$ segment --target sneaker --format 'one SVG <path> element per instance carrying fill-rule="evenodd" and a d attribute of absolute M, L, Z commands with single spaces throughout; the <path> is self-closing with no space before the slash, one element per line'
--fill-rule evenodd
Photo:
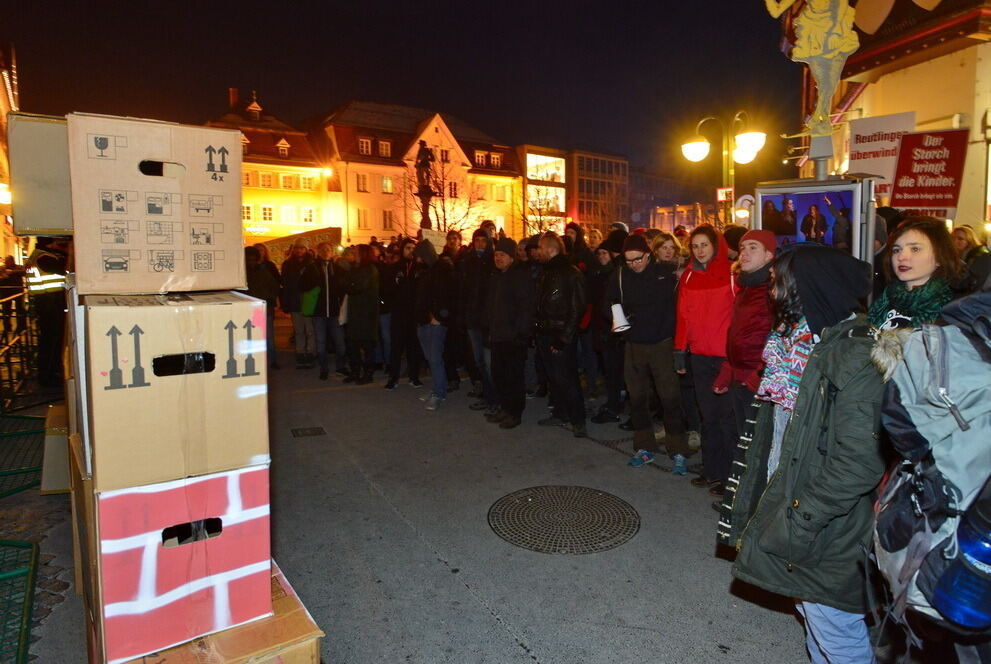
<path fill-rule="evenodd" d="M 516 427 L 520 425 L 521 421 L 519 418 L 514 417 L 510 415 L 506 415 L 504 419 L 499 422 L 498 426 L 502 429 L 511 429 Z"/>
<path fill-rule="evenodd" d="M 397 386 L 397 382 L 395 380 L 391 379 L 389 380 L 388 380 L 384 387 L 385 390 L 389 390 L 390 391 L 395 390 Z"/>
<path fill-rule="evenodd" d="M 530 400 L 534 399 L 536 395 L 536 391 L 534 390 L 527 390 L 525 393 L 525 399 Z"/>
<path fill-rule="evenodd" d="M 496 411 L 491 413 L 487 413 L 485 416 L 486 421 L 493 423 L 499 423 L 505 419 L 510 416 L 506 412 L 501 410 Z"/>
<path fill-rule="evenodd" d="M 541 426 L 562 426 L 566 424 L 565 421 L 553 415 L 539 420 L 538 420 L 537 424 Z"/>
<path fill-rule="evenodd" d="M 691 449 L 695 450 L 700 449 L 701 445 L 701 439 L 699 431 L 688 431 L 688 444 Z"/>
<path fill-rule="evenodd" d="M 429 399 L 427 400 L 425 408 L 429 411 L 433 411 L 437 410 L 440 405 L 444 400 L 436 395 L 431 395 Z"/>
<path fill-rule="evenodd" d="M 423 402 L 427 402 L 428 401 L 434 396 L 434 392 L 431 392 L 426 394 L 419 397 L 419 401 Z"/>
<path fill-rule="evenodd" d="M 410 388 L 411 387 L 415 389 L 423 387 L 423 383 L 418 379 L 416 378 L 411 378 L 409 381 Z"/>
<path fill-rule="evenodd" d="M 591 422 L 598 424 L 619 422 L 621 417 L 607 408 L 603 407 L 591 418 Z"/>
<path fill-rule="evenodd" d="M 588 434 L 586 425 L 583 421 L 583 423 L 576 425 L 572 425 L 572 433 L 575 438 L 588 438 Z"/>
<path fill-rule="evenodd" d="M 675 454 L 673 457 L 674 465 L 671 471 L 673 475 L 685 476 L 688 472 L 686 458 L 680 454 Z"/>
<path fill-rule="evenodd" d="M 654 454 L 644 449 L 640 449 L 628 460 L 628 465 L 635 468 L 638 468 L 653 462 L 655 457 Z"/>
<path fill-rule="evenodd" d="M 492 407 L 489 403 L 483 400 L 480 400 L 476 402 L 469 405 L 469 408 L 474 411 L 479 411 L 488 410 Z"/>

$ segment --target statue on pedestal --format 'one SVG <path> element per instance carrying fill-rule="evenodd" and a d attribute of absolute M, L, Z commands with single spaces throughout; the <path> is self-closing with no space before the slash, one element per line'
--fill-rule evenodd
<path fill-rule="evenodd" d="M 429 209 L 430 199 L 435 195 L 431 185 L 433 174 L 432 170 L 435 157 L 432 149 L 428 147 L 425 140 L 419 140 L 419 147 L 414 166 L 418 188 L 416 194 L 421 203 L 421 228 L 429 229 L 432 227 L 429 215 Z"/>

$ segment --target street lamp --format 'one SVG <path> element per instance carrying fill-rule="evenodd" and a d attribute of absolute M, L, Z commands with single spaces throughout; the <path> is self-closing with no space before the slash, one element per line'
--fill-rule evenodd
<path fill-rule="evenodd" d="M 697 123 L 695 139 L 684 143 L 681 147 L 683 156 L 691 162 L 700 162 L 708 156 L 710 149 L 710 143 L 701 133 L 701 128 L 706 122 L 713 121 L 719 124 L 721 131 L 722 153 L 722 173 L 721 182 L 723 188 L 733 188 L 735 177 L 734 163 L 747 164 L 753 161 L 766 142 L 765 132 L 747 130 L 749 118 L 746 112 L 741 110 L 736 112 L 730 123 L 730 130 L 739 132 L 731 136 L 725 124 L 718 118 L 711 116 L 704 118 Z M 723 219 L 729 222 L 734 199 L 730 195 L 726 201 Z"/>

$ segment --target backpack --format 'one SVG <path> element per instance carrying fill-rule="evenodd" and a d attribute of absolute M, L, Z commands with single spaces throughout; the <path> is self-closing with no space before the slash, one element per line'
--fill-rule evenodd
<path fill-rule="evenodd" d="M 918 638 L 908 629 L 906 611 L 914 610 L 954 633 L 969 633 L 947 621 L 930 603 L 940 574 L 957 558 L 956 531 L 961 515 L 979 494 L 991 471 L 991 292 L 982 292 L 952 303 L 942 310 L 947 326 L 927 325 L 901 334 L 901 350 L 890 333 L 874 347 L 874 358 L 890 380 L 883 399 L 882 421 L 901 460 L 888 473 L 877 502 L 872 556 L 891 593 L 886 608 L 887 616 L 906 627 L 910 642 L 920 645 Z M 887 359 L 879 359 L 887 347 Z"/>

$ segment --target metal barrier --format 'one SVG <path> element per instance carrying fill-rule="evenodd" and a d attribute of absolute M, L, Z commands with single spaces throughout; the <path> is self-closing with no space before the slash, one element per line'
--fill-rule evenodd
<path fill-rule="evenodd" d="M 28 407 L 28 405 L 14 405 L 15 399 L 28 395 L 29 383 L 35 372 L 34 362 L 37 349 L 37 332 L 33 317 L 29 315 L 27 293 L 23 287 L 0 286 L 0 348 L 0 414 Z"/>

